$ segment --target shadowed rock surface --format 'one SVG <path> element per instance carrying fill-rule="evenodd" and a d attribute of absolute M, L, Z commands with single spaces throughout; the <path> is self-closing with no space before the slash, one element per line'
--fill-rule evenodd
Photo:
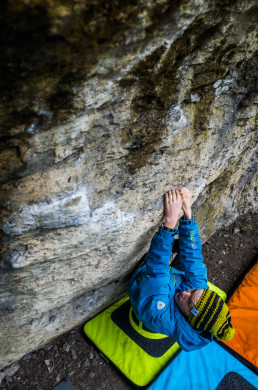
<path fill-rule="evenodd" d="M 172 186 L 187 185 L 194 193 L 194 214 L 200 225 L 203 241 L 220 228 L 227 225 L 249 209 L 256 209 L 255 125 L 257 100 L 256 77 L 256 19 L 257 7 L 255 1 L 188 1 L 184 2 L 156 1 L 64 1 L 3 1 L 0 18 L 1 40 L 0 94 L 1 134 L 0 164 L 1 168 L 1 259 L 0 300 L 1 368 L 82 322 L 117 298 L 125 291 L 129 274 L 146 251 L 153 233 L 163 218 L 163 193 Z"/>

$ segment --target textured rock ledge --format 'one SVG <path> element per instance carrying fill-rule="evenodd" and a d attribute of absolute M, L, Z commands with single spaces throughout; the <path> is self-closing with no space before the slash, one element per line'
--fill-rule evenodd
<path fill-rule="evenodd" d="M 107 4 L 101 1 L 77 2 L 19 1 L 6 3 L 0 18 L 4 36 L 1 51 L 4 55 L 1 67 L 1 147 L 0 154 L 1 176 L 1 233 L 2 245 L 0 295 L 1 368 L 67 330 L 84 321 L 125 291 L 127 276 L 147 249 L 153 233 L 163 218 L 163 193 L 173 186 L 186 185 L 194 191 L 194 211 L 204 241 L 219 228 L 230 223 L 240 214 L 257 207 L 255 193 L 257 186 L 255 151 L 255 126 L 257 105 L 255 40 L 257 7 L 254 1 L 190 1 L 172 6 L 167 0 L 141 2 L 117 1 Z"/>

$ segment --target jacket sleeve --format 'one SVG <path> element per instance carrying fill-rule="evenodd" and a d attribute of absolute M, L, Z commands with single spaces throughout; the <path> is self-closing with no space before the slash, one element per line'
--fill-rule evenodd
<path fill-rule="evenodd" d="M 184 280 L 180 287 L 182 291 L 193 288 L 208 288 L 207 281 L 207 271 L 206 266 L 203 262 L 200 237 L 197 223 L 196 223 L 193 218 L 190 220 L 186 220 L 180 219 L 179 230 L 179 246 L 180 250 L 179 259 L 182 269 L 185 273 Z"/>
<path fill-rule="evenodd" d="M 170 290 L 170 284 L 171 274 L 169 273 L 170 265 L 170 260 L 174 238 L 178 231 L 170 232 L 161 229 L 153 237 L 149 251 L 146 258 L 146 272 L 141 276 L 140 289 L 137 304 L 137 311 L 142 321 L 151 329 L 160 333 L 164 333 L 168 331 L 166 328 L 162 329 L 161 324 L 165 322 L 162 318 L 169 316 L 170 318 L 170 300 L 169 296 Z"/>

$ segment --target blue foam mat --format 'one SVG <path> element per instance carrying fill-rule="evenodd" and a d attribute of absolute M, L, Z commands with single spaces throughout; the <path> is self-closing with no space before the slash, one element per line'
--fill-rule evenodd
<path fill-rule="evenodd" d="M 247 381 L 250 385 L 249 389 L 258 389 L 258 376 L 214 341 L 207 346 L 199 350 L 190 352 L 182 351 L 175 360 L 173 360 L 170 364 L 148 389 L 151 390 L 162 390 L 166 389 L 173 390 L 219 390 L 219 386 L 228 373 L 234 373 L 243 378 L 242 384 Z M 233 382 L 233 378 L 229 388 L 232 390 L 243 390 L 241 380 Z"/>
<path fill-rule="evenodd" d="M 66 379 L 62 381 L 52 390 L 75 390 L 75 389 L 70 382 Z"/>

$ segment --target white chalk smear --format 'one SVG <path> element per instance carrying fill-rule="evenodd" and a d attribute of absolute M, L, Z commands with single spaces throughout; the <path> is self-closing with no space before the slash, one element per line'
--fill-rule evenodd
<path fill-rule="evenodd" d="M 107 228 L 131 226 L 134 222 L 135 216 L 133 213 L 121 211 L 116 206 L 114 201 L 108 201 L 101 207 L 97 209 L 91 214 L 87 192 L 85 189 L 80 189 L 74 193 L 59 197 L 50 200 L 29 205 L 22 206 L 20 210 L 10 216 L 9 220 L 0 227 L 7 235 L 23 234 L 25 232 L 39 228 L 53 229 L 54 228 L 60 228 L 68 226 L 89 225 L 104 224 Z"/>
<path fill-rule="evenodd" d="M 181 109 L 180 105 L 173 105 L 170 110 L 168 119 L 166 123 L 166 125 L 170 127 L 174 130 L 181 129 L 179 128 L 184 128 L 187 124 L 187 120 L 182 109 Z"/>
<path fill-rule="evenodd" d="M 91 224 L 93 225 L 98 224 L 104 224 L 108 228 L 128 226 L 132 226 L 134 222 L 135 218 L 135 214 L 134 213 L 126 212 L 119 210 L 116 206 L 114 201 L 108 201 L 100 208 L 96 209 L 93 213 L 90 223 Z"/>

